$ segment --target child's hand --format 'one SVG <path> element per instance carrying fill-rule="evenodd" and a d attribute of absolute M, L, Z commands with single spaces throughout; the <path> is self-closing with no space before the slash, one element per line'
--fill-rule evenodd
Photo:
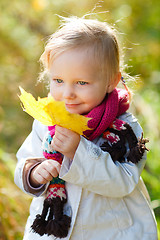
<path fill-rule="evenodd" d="M 41 184 L 45 184 L 50 181 L 51 181 L 53 177 L 57 177 L 59 174 L 61 166 L 57 161 L 53 160 L 46 160 L 38 165 L 31 171 L 30 178 L 30 182 L 33 187 L 37 187 L 41 185 Z"/>
<path fill-rule="evenodd" d="M 56 126 L 55 131 L 56 129 L 51 145 L 53 149 L 61 153 L 67 157 L 71 159 L 73 159 L 75 153 L 80 141 L 80 135 L 72 131 L 62 127 L 58 126 Z"/>

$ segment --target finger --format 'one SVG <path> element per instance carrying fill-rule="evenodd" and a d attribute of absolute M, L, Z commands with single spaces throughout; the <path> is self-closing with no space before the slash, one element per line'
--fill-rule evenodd
<path fill-rule="evenodd" d="M 62 127 L 58 125 L 56 125 L 55 128 L 56 131 L 62 132 L 67 128 Z"/>
<path fill-rule="evenodd" d="M 60 135 L 55 136 L 57 135 L 55 135 L 52 140 L 52 142 L 53 142 L 57 145 L 59 145 L 63 143 L 63 136 L 60 137 Z"/>
<path fill-rule="evenodd" d="M 50 173 L 53 177 L 57 177 L 59 174 L 61 167 L 61 166 L 57 161 L 53 160 L 50 162 Z"/>
<path fill-rule="evenodd" d="M 68 134 L 72 131 L 66 128 L 64 128 L 60 126 L 56 125 L 55 129 L 56 131 L 55 132 L 55 136 L 56 134 L 66 137 L 68 137 Z"/>
<path fill-rule="evenodd" d="M 54 170 L 53 172 L 52 165 L 50 166 L 49 162 L 51 161 L 51 162 L 54 160 L 47 160 L 37 166 L 37 168 L 35 168 L 32 172 L 32 176 L 35 181 L 36 179 L 36 183 L 41 184 L 45 184 L 53 179 L 53 177 L 57 177 L 58 173 L 57 172 L 57 168 L 55 168 L 55 172 Z M 50 167 L 51 169 L 52 172 L 50 172 Z"/>
<path fill-rule="evenodd" d="M 42 176 L 38 173 L 39 174 L 35 174 L 34 177 L 34 178 L 38 184 L 46 184 L 48 181 Z"/>
<path fill-rule="evenodd" d="M 53 179 L 53 177 L 57 177 L 57 176 L 59 173 L 61 166 L 58 161 L 53 160 L 49 159 L 51 160 L 47 160 L 44 162 L 43 169 L 42 167 L 40 171 L 39 171 L 42 176 L 46 179 L 50 178 L 51 177 L 47 175 L 50 174 Z"/>
<path fill-rule="evenodd" d="M 58 151 L 62 148 L 64 144 L 62 140 L 59 139 L 55 136 L 54 136 L 51 142 L 51 146 L 54 150 Z"/>
<path fill-rule="evenodd" d="M 63 133 L 56 131 L 54 137 L 52 138 L 55 138 L 62 142 L 69 137 Z"/>
<path fill-rule="evenodd" d="M 53 178 L 49 171 L 45 170 L 47 169 L 42 169 L 39 173 L 39 178 L 43 178 L 40 180 L 46 182 L 53 180 L 51 179 Z"/>

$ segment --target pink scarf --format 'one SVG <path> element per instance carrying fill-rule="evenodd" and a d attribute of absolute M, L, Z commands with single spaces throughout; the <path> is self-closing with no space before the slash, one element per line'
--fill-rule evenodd
<path fill-rule="evenodd" d="M 92 141 L 93 140 L 104 132 L 114 120 L 114 119 L 122 114 L 128 110 L 129 106 L 129 95 L 127 91 L 126 90 L 115 88 L 111 93 L 106 96 L 102 103 L 90 111 L 86 116 L 92 118 L 88 123 L 88 127 L 92 129 L 93 130 L 85 130 L 84 135 L 88 137 L 88 139 Z M 52 137 L 55 133 L 55 126 L 49 126 L 48 129 L 49 130 Z"/>
<path fill-rule="evenodd" d="M 92 118 L 88 123 L 88 127 L 89 127 L 93 130 L 88 130 L 84 132 L 84 135 L 88 137 L 90 139 L 88 140 L 93 140 L 104 132 L 114 120 L 117 117 L 128 110 L 129 106 L 129 95 L 127 91 L 122 89 L 114 89 L 114 91 L 109 94 L 103 101 L 103 102 L 88 113 L 87 116 Z"/>

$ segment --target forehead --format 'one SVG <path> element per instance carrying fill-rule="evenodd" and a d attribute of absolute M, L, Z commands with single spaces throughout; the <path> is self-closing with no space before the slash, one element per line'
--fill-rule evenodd
<path fill-rule="evenodd" d="M 100 68 L 97 60 L 94 53 L 93 48 L 89 47 L 81 48 L 75 48 L 67 50 L 61 53 L 57 56 L 54 59 L 51 64 L 51 72 L 55 73 L 56 75 L 56 72 L 62 72 L 62 68 L 64 70 L 70 69 L 74 70 L 75 73 L 80 71 L 85 72 L 91 74 L 100 73 Z"/>

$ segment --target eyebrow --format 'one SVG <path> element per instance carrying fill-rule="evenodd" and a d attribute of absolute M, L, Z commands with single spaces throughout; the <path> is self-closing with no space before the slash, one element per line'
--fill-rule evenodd
<path fill-rule="evenodd" d="M 62 79 L 62 77 L 57 75 L 53 76 L 52 75 L 52 79 Z"/>
<path fill-rule="evenodd" d="M 90 79 L 86 79 L 82 77 L 81 78 L 79 77 L 76 78 L 72 80 L 75 81 L 82 81 L 87 82 L 92 80 L 92 78 Z M 56 75 L 51 77 L 53 78 L 51 79 L 65 79 L 63 77 Z"/>

